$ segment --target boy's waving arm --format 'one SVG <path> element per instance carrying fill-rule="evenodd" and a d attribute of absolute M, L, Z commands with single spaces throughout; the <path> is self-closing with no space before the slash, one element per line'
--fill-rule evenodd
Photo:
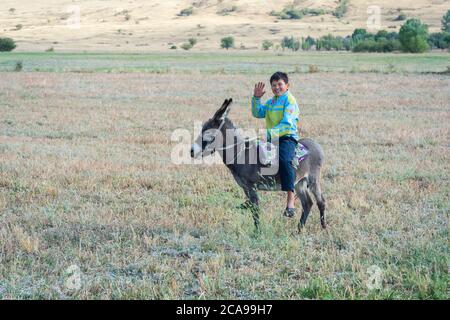
<path fill-rule="evenodd" d="M 261 104 L 261 98 L 264 94 L 265 93 L 264 88 L 264 83 L 260 82 L 256 84 L 255 85 L 254 93 L 253 95 L 251 103 L 252 107 L 252 115 L 257 118 L 264 118 L 266 113 L 266 105 Z"/>
<path fill-rule="evenodd" d="M 269 136 L 273 139 L 281 137 L 286 135 L 290 135 L 297 136 L 297 125 L 299 118 L 299 108 L 297 103 L 295 99 L 291 95 L 288 99 L 284 109 L 283 117 L 279 124 L 272 128 L 268 130 Z"/>

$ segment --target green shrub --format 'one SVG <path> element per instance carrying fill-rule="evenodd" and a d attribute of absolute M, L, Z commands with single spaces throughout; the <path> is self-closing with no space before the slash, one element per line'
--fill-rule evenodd
<path fill-rule="evenodd" d="M 9 38 L 0 38 L 0 52 L 12 51 L 13 50 L 16 48 L 16 45 L 13 39 Z"/>
<path fill-rule="evenodd" d="M 399 34 L 399 38 L 403 51 L 407 52 L 416 53 L 420 53 L 425 51 L 429 49 L 427 42 L 428 36 L 428 30 L 427 26 L 423 24 L 419 19 L 408 19 L 405 23 L 401 28 Z"/>
<path fill-rule="evenodd" d="M 326 13 L 324 9 L 316 9 L 313 8 L 309 9 L 305 9 L 307 10 L 307 14 L 310 15 L 315 16 L 324 15 Z"/>
<path fill-rule="evenodd" d="M 280 16 L 281 19 L 300 19 L 304 16 L 301 10 L 300 10 L 293 8 L 287 8 L 285 9 L 284 9 Z"/>
<path fill-rule="evenodd" d="M 395 21 L 403 21 L 407 19 L 407 16 L 403 13 L 399 14 L 394 20 Z"/>
<path fill-rule="evenodd" d="M 217 14 L 222 15 L 228 15 L 233 12 L 236 12 L 238 9 L 239 8 L 235 5 L 233 5 L 233 6 L 229 8 L 225 8 L 217 12 Z"/>
<path fill-rule="evenodd" d="M 273 48 L 273 42 L 268 40 L 264 40 L 262 44 L 262 49 L 265 50 L 269 50 L 272 46 Z"/>
<path fill-rule="evenodd" d="M 356 28 L 358 29 L 355 29 L 352 35 L 352 39 L 357 42 L 357 41 L 361 41 L 366 39 L 368 37 L 368 33 L 367 33 L 366 29 L 360 28 Z"/>
<path fill-rule="evenodd" d="M 299 9 L 292 5 L 291 5 L 284 7 L 282 11 L 281 12 L 271 11 L 269 14 L 273 16 L 277 16 L 279 19 L 283 19 L 287 20 L 290 19 L 297 20 L 302 18 L 307 15 L 314 16 L 322 15 L 326 13 L 324 9 L 307 8 Z"/>
<path fill-rule="evenodd" d="M 225 37 L 221 39 L 221 48 L 224 48 L 228 50 L 229 48 L 233 48 L 234 46 L 234 38 L 230 36 L 229 37 Z"/>
<path fill-rule="evenodd" d="M 344 38 L 340 37 L 341 36 L 334 37 L 333 35 L 329 34 L 324 36 L 323 36 L 317 40 L 316 49 L 319 50 L 324 50 L 328 51 L 333 50 L 340 50 L 344 49 Z"/>
<path fill-rule="evenodd" d="M 311 48 L 314 43 L 315 45 L 315 40 L 309 36 L 306 39 L 302 37 L 301 47 L 303 51 L 309 51 Z"/>
<path fill-rule="evenodd" d="M 432 48 L 441 49 L 445 49 L 449 48 L 449 45 L 448 40 L 450 37 L 450 33 L 444 32 L 440 32 L 438 33 L 431 33 L 428 37 L 428 41 L 427 39 L 428 45 Z"/>
<path fill-rule="evenodd" d="M 189 16 L 193 14 L 193 7 L 188 7 L 190 8 L 186 8 L 180 11 L 181 12 L 177 15 L 180 16 Z"/>
<path fill-rule="evenodd" d="M 285 36 L 282 40 L 281 42 L 281 46 L 283 50 L 286 48 L 290 49 L 294 51 L 298 51 L 300 48 L 300 42 L 299 40 L 295 40 L 293 36 L 289 37 Z"/>
<path fill-rule="evenodd" d="M 397 40 L 388 40 L 384 38 L 383 38 L 376 41 L 373 39 L 369 39 L 361 41 L 355 44 L 352 50 L 354 52 L 391 52 L 400 50 L 401 46 L 399 41 Z"/>
<path fill-rule="evenodd" d="M 339 0 L 338 6 L 336 8 L 333 12 L 333 15 L 338 18 L 342 18 L 346 14 L 348 7 L 348 0 Z"/>
<path fill-rule="evenodd" d="M 190 43 L 192 47 L 197 43 L 197 39 L 195 38 L 192 38 L 188 39 L 189 45 Z"/>
<path fill-rule="evenodd" d="M 181 48 L 185 50 L 190 50 L 193 46 L 189 43 L 185 43 L 181 45 Z"/>

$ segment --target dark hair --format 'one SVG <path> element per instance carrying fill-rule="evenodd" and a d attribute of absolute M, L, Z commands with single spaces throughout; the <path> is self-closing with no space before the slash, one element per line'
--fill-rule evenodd
<path fill-rule="evenodd" d="M 286 73 L 278 71 L 273 74 L 270 79 L 270 83 L 271 85 L 273 81 L 276 81 L 283 80 L 287 85 L 289 81 L 288 76 Z"/>

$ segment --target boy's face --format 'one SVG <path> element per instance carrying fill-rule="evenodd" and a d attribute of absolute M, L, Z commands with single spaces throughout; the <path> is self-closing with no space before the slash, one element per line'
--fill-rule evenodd
<path fill-rule="evenodd" d="M 280 96 L 284 94 L 288 89 L 290 85 L 283 80 L 281 78 L 280 80 L 276 80 L 272 81 L 271 85 L 272 91 L 275 96 Z"/>

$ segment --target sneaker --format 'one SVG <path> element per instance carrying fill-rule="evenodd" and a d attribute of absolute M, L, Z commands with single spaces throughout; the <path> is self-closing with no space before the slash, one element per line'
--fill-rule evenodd
<path fill-rule="evenodd" d="M 294 217 L 296 210 L 295 212 L 295 208 L 286 208 L 283 214 L 285 214 L 283 215 L 290 218 Z"/>

